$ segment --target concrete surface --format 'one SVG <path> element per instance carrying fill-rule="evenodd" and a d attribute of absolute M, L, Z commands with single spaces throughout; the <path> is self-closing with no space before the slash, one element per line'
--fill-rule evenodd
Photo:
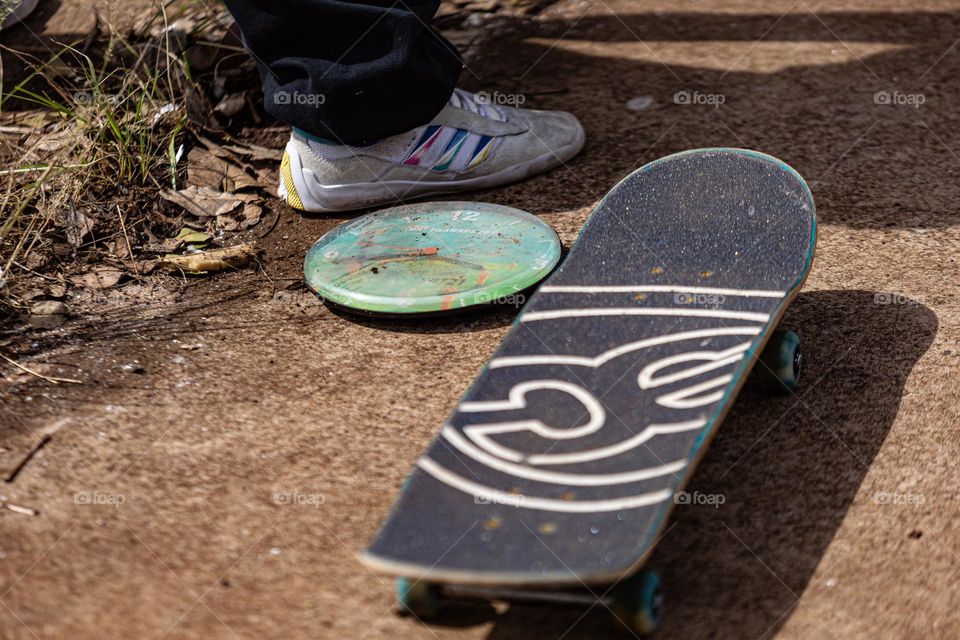
<path fill-rule="evenodd" d="M 806 344 L 806 378 L 796 395 L 770 401 L 750 389 L 742 395 L 688 490 L 725 496 L 723 506 L 682 506 L 652 560 L 665 580 L 666 615 L 662 638 L 960 638 L 958 510 L 960 294 L 960 134 L 960 2 L 649 2 L 561 0 L 537 19 L 504 19 L 479 48 L 462 78 L 468 88 L 525 95 L 527 106 L 570 109 L 582 119 L 590 138 L 583 154 L 565 167 L 521 185 L 475 196 L 538 213 L 570 244 L 595 202 L 622 176 L 650 159 L 689 147 L 750 146 L 783 158 L 810 179 L 820 215 L 820 243 L 813 272 L 784 324 L 801 332 Z M 0 509 L 0 638 L 367 638 L 506 639 L 619 637 L 619 629 L 600 608 L 462 605 L 428 626 L 393 614 L 391 581 L 366 571 L 354 558 L 375 532 L 406 472 L 507 329 L 510 310 L 469 318 L 403 324 L 353 320 L 331 312 L 297 286 L 303 253 L 316 238 L 345 218 L 302 218 L 278 204 L 279 221 L 266 238 L 262 268 L 202 282 L 133 308 L 115 294 L 105 295 L 92 311 L 26 346 L 20 361 L 47 374 L 82 379 L 81 385 L 47 383 L 3 365 L 0 466 L 7 475 L 49 429 L 50 440 L 0 492 L 12 503 L 40 510 L 37 517 Z M 653 105 L 635 112 L 625 104 L 644 95 Z M 676 93 L 687 92 L 690 104 L 676 104 Z"/>

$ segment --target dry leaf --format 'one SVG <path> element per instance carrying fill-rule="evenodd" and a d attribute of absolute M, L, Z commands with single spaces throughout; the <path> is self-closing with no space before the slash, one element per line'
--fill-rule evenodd
<path fill-rule="evenodd" d="M 246 97 L 244 93 L 226 95 L 217 105 L 213 110 L 227 117 L 232 117 L 240 113 L 246 105 Z"/>
<path fill-rule="evenodd" d="M 261 188 L 259 177 L 252 177 L 244 172 L 232 179 L 232 183 L 229 187 L 229 190 L 234 191 L 238 191 L 246 189 L 252 189 Z"/>
<path fill-rule="evenodd" d="M 58 151 L 70 145 L 77 143 L 78 137 L 76 131 L 68 128 L 63 130 L 50 132 L 42 131 L 36 131 L 30 134 L 25 142 L 25 146 L 29 148 L 31 152 L 53 152 Z"/>
<path fill-rule="evenodd" d="M 277 198 L 278 179 L 277 178 L 276 169 L 271 168 L 269 169 L 257 169 L 257 177 L 258 185 L 260 189 Z"/>
<path fill-rule="evenodd" d="M 148 246 L 148 250 L 157 253 L 173 253 L 185 245 L 190 244 L 194 245 L 198 248 L 203 248 L 212 238 L 209 234 L 185 227 L 180 230 L 176 237 L 164 239 L 161 243 L 154 238 L 153 242 Z"/>
<path fill-rule="evenodd" d="M 116 285 L 126 275 L 122 270 L 106 267 L 96 269 L 81 275 L 70 277 L 71 282 L 77 285 L 93 289 L 105 289 Z"/>
<path fill-rule="evenodd" d="M 243 210 L 243 218 L 244 228 L 248 228 L 257 224 L 260 220 L 263 212 L 263 208 L 256 204 L 250 203 L 246 203 Z"/>
<path fill-rule="evenodd" d="M 219 217 L 220 216 L 225 215 L 238 210 L 243 206 L 243 201 L 239 199 L 224 199 L 220 205 L 216 207 L 212 215 Z"/>
<path fill-rule="evenodd" d="M 224 158 L 217 156 L 207 149 L 200 147 L 194 147 L 189 153 L 187 157 L 188 176 L 187 181 L 187 186 L 205 187 L 221 191 L 232 191 L 234 187 L 230 183 L 246 175 L 242 168 Z"/>
<path fill-rule="evenodd" d="M 229 192 L 222 192 L 206 187 L 198 187 L 194 186 L 180 191 L 162 190 L 160 193 L 161 197 L 182 207 L 190 213 L 200 218 L 213 217 L 229 213 L 239 208 L 243 205 L 258 200 L 258 196 L 251 194 L 237 194 Z"/>
<path fill-rule="evenodd" d="M 221 215 L 216 217 L 216 223 L 217 227 L 225 231 L 236 231 L 240 229 L 240 222 L 232 217 L 227 215 Z"/>
<path fill-rule="evenodd" d="M 121 239 L 114 240 L 107 243 L 107 246 L 111 254 L 118 259 L 123 260 L 130 257 L 130 253 L 128 245 L 125 239 L 121 238 Z"/>
<path fill-rule="evenodd" d="M 43 297 L 45 294 L 45 290 L 39 288 L 37 289 L 33 289 L 24 293 L 19 296 L 22 300 L 29 301 L 34 299 Z"/>
<path fill-rule="evenodd" d="M 164 189 L 160 191 L 160 196 L 164 199 L 180 206 L 192 214 L 198 217 L 208 217 L 206 209 L 195 201 L 197 194 L 197 187 L 192 187 L 186 190 L 175 191 Z M 190 189 L 193 189 L 193 196 L 190 195 Z"/>
<path fill-rule="evenodd" d="M 249 157 L 254 160 L 269 160 L 278 162 L 282 159 L 283 149 L 272 149 L 252 144 L 240 143 L 224 145 L 223 148 L 232 152 Z"/>
<path fill-rule="evenodd" d="M 74 246 L 80 246 L 86 236 L 92 232 L 95 222 L 94 220 L 76 209 L 73 205 L 69 205 L 67 219 L 66 234 L 69 242 Z"/>
<path fill-rule="evenodd" d="M 6 112 L 0 116 L 0 126 L 4 126 L 8 125 L 20 127 L 24 127 L 35 130 L 39 130 L 57 121 L 58 117 L 57 113 L 51 110 L 45 109 L 40 109 L 36 110 L 14 111 Z"/>
<path fill-rule="evenodd" d="M 258 205 L 250 203 L 246 203 L 241 211 L 217 216 L 217 226 L 226 231 L 235 231 L 248 229 L 259 222 L 262 214 L 262 208 Z"/>
<path fill-rule="evenodd" d="M 238 268 L 244 266 L 256 257 L 257 251 L 252 244 L 246 243 L 237 246 L 200 252 L 187 255 L 168 255 L 160 262 L 159 266 L 178 271 L 201 273 L 212 271 L 218 271 L 230 268 Z"/>
<path fill-rule="evenodd" d="M 225 192 L 262 187 L 262 179 L 258 170 L 257 175 L 253 176 L 232 160 L 229 154 L 218 155 L 205 148 L 195 147 L 188 155 L 188 173 L 187 186 L 205 187 Z"/>
<path fill-rule="evenodd" d="M 148 260 L 136 261 L 137 272 L 141 275 L 147 275 L 154 271 L 156 267 L 160 264 L 161 260 L 157 259 L 152 259 Z"/>
<path fill-rule="evenodd" d="M 197 139 L 212 153 L 218 157 L 226 159 L 241 167 L 245 170 L 253 170 L 252 166 L 242 160 L 237 154 L 223 146 L 201 135 L 196 135 Z"/>

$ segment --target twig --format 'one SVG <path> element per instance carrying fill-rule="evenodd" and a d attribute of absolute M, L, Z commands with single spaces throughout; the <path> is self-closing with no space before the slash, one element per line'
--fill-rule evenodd
<path fill-rule="evenodd" d="M 20 473 L 35 455 L 52 440 L 52 434 L 45 434 L 33 448 L 29 451 L 27 453 L 8 475 L 5 479 L 5 483 L 12 483 Z"/>
<path fill-rule="evenodd" d="M 27 373 L 56 384 L 62 382 L 67 383 L 80 384 L 84 383 L 82 381 L 73 379 L 47 376 L 29 368 L 15 361 L 3 354 L 0 354 L 0 357 Z"/>
<path fill-rule="evenodd" d="M 126 229 L 122 212 L 118 203 L 117 207 L 118 217 L 128 251 L 128 255 L 135 274 L 139 282 L 141 276 L 138 269 Z"/>
<path fill-rule="evenodd" d="M 25 515 L 35 516 L 40 514 L 38 510 L 28 507 L 23 506 L 7 501 L 4 499 L 0 498 L 0 506 L 1 506 L 13 512 Z"/>
<path fill-rule="evenodd" d="M 0 170 L 0 176 L 28 173 L 35 171 L 46 170 L 49 168 L 53 169 L 64 170 L 80 168 L 85 168 L 99 162 L 99 159 L 87 163 L 67 165 L 59 165 L 37 166 L 18 168 L 14 169 Z"/>
<path fill-rule="evenodd" d="M 16 261 L 13 261 L 12 264 L 20 269 L 30 273 L 43 279 L 49 280 L 57 283 L 62 285 L 62 280 L 60 279 L 45 275 L 35 271 L 23 265 Z"/>

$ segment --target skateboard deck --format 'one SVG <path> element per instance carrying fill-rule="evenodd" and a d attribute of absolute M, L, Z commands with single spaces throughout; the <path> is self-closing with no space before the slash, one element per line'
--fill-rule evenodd
<path fill-rule="evenodd" d="M 640 568 L 669 517 L 676 494 L 687 482 L 783 313 L 800 288 L 813 262 L 817 224 L 812 196 L 801 176 L 783 162 L 761 153 L 734 149 L 704 149 L 680 153 L 649 163 L 617 184 L 592 213 L 566 260 L 532 297 L 499 347 L 415 467 L 383 527 L 361 559 L 371 567 L 395 575 L 445 584 L 511 587 L 558 587 L 616 581 Z"/>

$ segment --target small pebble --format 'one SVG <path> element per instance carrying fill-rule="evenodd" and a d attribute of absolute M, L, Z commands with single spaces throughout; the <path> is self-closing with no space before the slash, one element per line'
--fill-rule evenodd
<path fill-rule="evenodd" d="M 647 109 L 654 104 L 654 99 L 650 96 L 640 96 L 629 99 L 626 103 L 626 107 L 630 110 L 635 111 L 641 111 Z"/>

